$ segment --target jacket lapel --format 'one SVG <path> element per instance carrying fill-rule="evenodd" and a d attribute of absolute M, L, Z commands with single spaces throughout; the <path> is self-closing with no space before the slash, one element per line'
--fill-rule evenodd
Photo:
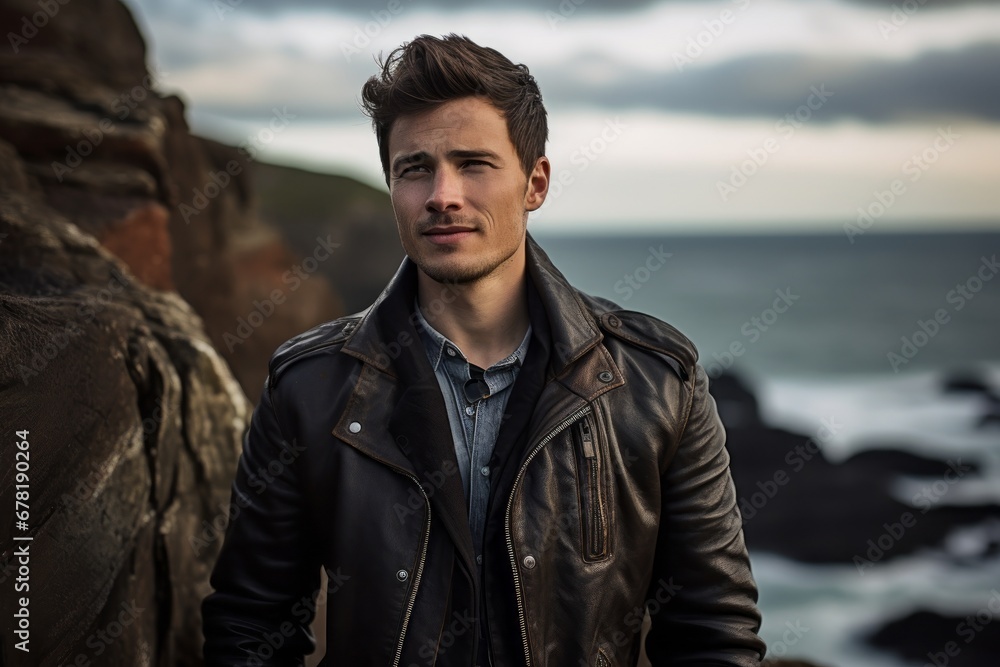
<path fill-rule="evenodd" d="M 463 488 L 446 408 L 438 383 L 413 323 L 411 307 L 416 293 L 416 267 L 407 257 L 376 303 L 367 311 L 343 351 L 365 362 L 366 370 L 380 379 L 369 396 L 352 396 L 352 406 L 357 398 L 368 413 L 382 413 L 392 442 L 369 442 L 367 446 L 380 449 L 395 448 L 394 456 L 401 452 L 431 499 L 432 512 L 440 519 L 469 570 L 475 572 L 474 555 L 465 493 Z M 379 410 L 375 405 L 385 405 L 389 410 Z"/>

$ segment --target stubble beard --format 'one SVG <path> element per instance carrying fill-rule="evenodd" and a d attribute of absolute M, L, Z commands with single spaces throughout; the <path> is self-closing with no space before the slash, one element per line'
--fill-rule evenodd
<path fill-rule="evenodd" d="M 465 267 L 459 266 L 433 266 L 426 263 L 418 263 L 418 267 L 429 277 L 436 282 L 443 284 L 462 285 L 467 285 L 475 283 L 491 275 L 501 266 L 511 260 L 519 246 L 515 246 L 511 251 L 498 257 L 488 257 L 482 263 L 472 266 Z"/>

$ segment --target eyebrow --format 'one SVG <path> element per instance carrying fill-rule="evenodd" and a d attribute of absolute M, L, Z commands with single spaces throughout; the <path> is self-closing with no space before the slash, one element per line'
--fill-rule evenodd
<path fill-rule="evenodd" d="M 451 159 L 460 158 L 485 158 L 502 163 L 500 156 L 493 152 L 485 149 L 472 149 L 470 150 L 454 150 L 447 153 L 447 157 Z M 392 168 L 393 173 L 397 172 L 399 168 L 407 165 L 426 161 L 431 156 L 425 151 L 420 151 L 404 155 L 399 157 L 393 161 Z"/>

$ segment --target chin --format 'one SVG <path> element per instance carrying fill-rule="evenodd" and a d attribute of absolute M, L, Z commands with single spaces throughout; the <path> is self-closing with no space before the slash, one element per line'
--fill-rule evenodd
<path fill-rule="evenodd" d="M 417 265 L 427 276 L 439 283 L 460 284 L 467 284 L 472 283 L 490 274 L 496 267 L 492 265 L 485 265 L 481 263 L 445 262 L 418 262 Z"/>

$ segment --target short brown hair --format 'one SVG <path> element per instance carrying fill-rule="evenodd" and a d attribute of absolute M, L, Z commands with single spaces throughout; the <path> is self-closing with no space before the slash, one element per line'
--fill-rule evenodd
<path fill-rule="evenodd" d="M 388 184 L 389 176 L 388 138 L 394 122 L 399 116 L 429 110 L 449 100 L 472 96 L 485 96 L 500 111 L 506 120 L 508 132 L 526 175 L 530 174 L 538 158 L 543 156 L 547 137 L 547 118 L 538 85 L 524 64 L 516 65 L 496 50 L 478 45 L 466 37 L 452 34 L 440 38 L 422 35 L 394 50 L 380 63 L 381 73 L 368 79 L 362 89 L 362 103 L 365 113 L 371 117 L 379 148 L 383 171 Z"/>

